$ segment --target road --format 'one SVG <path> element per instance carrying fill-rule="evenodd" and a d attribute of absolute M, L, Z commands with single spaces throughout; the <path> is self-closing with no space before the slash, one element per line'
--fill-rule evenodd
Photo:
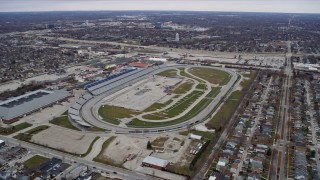
<path fill-rule="evenodd" d="M 113 131 L 114 132 L 123 134 L 132 133 L 136 131 L 140 133 L 158 133 L 170 131 L 173 131 L 190 128 L 190 125 L 194 125 L 208 119 L 208 116 L 219 103 L 220 101 L 226 94 L 233 87 L 236 82 L 238 77 L 236 73 L 230 69 L 211 67 L 205 67 L 209 68 L 222 70 L 228 72 L 231 76 L 230 80 L 227 85 L 223 86 L 220 92 L 210 104 L 205 109 L 189 120 L 186 121 L 179 124 L 174 125 L 165 127 L 147 128 L 142 128 L 122 127 L 108 123 L 102 120 L 98 117 L 97 110 L 93 108 L 105 97 L 113 93 L 118 91 L 123 88 L 129 86 L 132 82 L 127 83 L 115 88 L 111 91 L 105 93 L 101 95 L 97 96 L 85 103 L 81 109 L 81 115 L 84 120 L 93 125 L 104 129 Z M 160 69 L 155 70 L 152 74 L 156 74 L 164 70 L 169 69 L 183 67 L 187 68 L 194 67 L 198 67 L 200 66 L 182 65 L 177 65 L 173 66 L 165 66 Z M 139 82 L 145 77 L 141 77 L 135 81 Z"/>
<path fill-rule="evenodd" d="M 278 150 L 277 154 L 276 154 L 272 160 L 272 162 L 271 179 L 283 179 L 287 178 L 287 160 L 287 146 L 290 141 L 288 141 L 288 130 L 289 126 L 288 124 L 290 116 L 289 111 L 290 103 L 289 99 L 291 83 L 292 75 L 291 59 L 292 55 L 291 50 L 291 42 L 289 41 L 287 42 L 288 46 L 288 52 L 286 55 L 287 61 L 287 65 L 286 65 L 284 70 L 285 78 L 283 85 L 283 95 L 281 101 L 281 106 L 280 117 L 277 128 L 276 133 L 277 131 L 278 138 L 275 145 L 274 144 L 274 149 Z"/>
<path fill-rule="evenodd" d="M 144 174 L 138 173 L 124 169 L 111 166 L 91 161 L 75 156 L 69 154 L 54 150 L 30 143 L 18 140 L 4 136 L 0 135 L 1 139 L 5 141 L 7 143 L 15 145 L 20 145 L 24 147 L 33 152 L 45 155 L 46 156 L 53 156 L 62 159 L 66 162 L 72 164 L 75 162 L 77 163 L 84 164 L 90 167 L 94 167 L 98 170 L 108 172 L 110 173 L 117 172 L 117 176 L 123 177 L 124 179 L 133 180 L 149 180 L 160 179 L 158 178 L 153 177 Z"/>

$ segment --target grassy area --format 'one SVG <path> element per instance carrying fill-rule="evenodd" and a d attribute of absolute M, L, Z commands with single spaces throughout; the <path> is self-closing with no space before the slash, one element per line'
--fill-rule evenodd
<path fill-rule="evenodd" d="M 152 146 L 161 147 L 163 147 L 165 143 L 169 138 L 170 137 L 159 137 L 157 138 L 153 141 L 151 142 Z"/>
<path fill-rule="evenodd" d="M 91 143 L 89 147 L 86 152 L 86 153 L 79 155 L 82 157 L 84 157 L 88 155 L 92 150 L 93 144 L 101 137 L 97 136 L 99 137 L 95 137 L 95 138 Z"/>
<path fill-rule="evenodd" d="M 116 124 L 116 125 L 120 124 L 120 123 L 118 119 L 125 118 L 129 118 L 135 115 L 140 113 L 133 110 L 121 107 L 106 105 L 104 105 L 100 107 L 98 111 L 100 116 L 101 116 L 103 120 L 109 123 Z"/>
<path fill-rule="evenodd" d="M 107 131 L 105 129 L 94 126 L 93 127 L 86 129 L 89 131 Z"/>
<path fill-rule="evenodd" d="M 230 79 L 229 75 L 230 76 L 227 72 L 219 70 L 208 68 L 193 68 L 189 69 L 189 72 L 194 75 L 209 82 L 213 84 L 218 84 L 222 85 L 226 84 L 229 80 Z"/>
<path fill-rule="evenodd" d="M 210 132 L 202 131 L 194 130 L 191 130 L 187 131 L 183 131 L 178 133 L 181 135 L 188 136 L 190 133 L 201 136 L 207 139 L 211 139 L 210 140 L 214 138 L 215 137 L 214 133 Z"/>
<path fill-rule="evenodd" d="M 43 163 L 49 160 L 50 159 L 39 155 L 36 155 L 32 157 L 27 160 L 23 163 L 26 167 L 30 169 L 35 168 L 39 166 Z"/>
<path fill-rule="evenodd" d="M 218 129 L 222 128 L 223 125 L 227 124 L 232 115 L 232 114 L 236 108 L 238 103 L 238 100 L 227 100 L 226 102 L 221 108 L 218 112 L 206 125 L 209 128 L 214 129 Z"/>
<path fill-rule="evenodd" d="M 144 118 L 154 120 L 159 120 L 167 118 L 174 117 L 180 114 L 181 113 L 196 101 L 203 93 L 204 92 L 198 91 L 193 91 L 182 99 L 169 108 L 163 111 L 158 113 L 150 114 L 143 116 Z"/>
<path fill-rule="evenodd" d="M 177 76 L 177 70 L 171 69 L 167 70 L 166 70 L 159 73 L 156 75 L 168 77 L 173 77 Z"/>
<path fill-rule="evenodd" d="M 0 130 L 0 135 L 9 135 L 15 133 L 24 129 L 32 126 L 32 124 L 25 122 L 23 123 L 21 123 L 17 125 L 5 128 L 1 127 Z"/>
<path fill-rule="evenodd" d="M 240 82 L 240 85 L 243 87 L 248 87 L 250 85 L 251 81 L 255 76 L 256 75 L 256 71 L 250 71 L 250 74 L 243 74 L 244 80 Z"/>
<path fill-rule="evenodd" d="M 20 133 L 13 138 L 15 138 L 23 141 L 30 142 L 32 138 L 33 135 L 38 133 L 51 127 L 46 125 L 45 125 L 42 125 L 38 126 L 25 132 L 26 133 Z"/>
<path fill-rule="evenodd" d="M 206 84 L 202 83 L 201 83 L 197 85 L 196 88 L 202 90 L 206 90 L 207 88 Z"/>
<path fill-rule="evenodd" d="M 150 106 L 143 111 L 145 112 L 149 112 L 164 108 L 165 107 L 174 101 L 171 99 L 166 102 L 164 103 L 155 103 Z"/>
<path fill-rule="evenodd" d="M 192 79 L 194 78 L 185 72 L 185 68 L 178 68 L 180 71 L 180 75 L 183 76 L 190 78 L 192 78 Z"/>
<path fill-rule="evenodd" d="M 181 84 L 173 90 L 173 93 L 176 94 L 184 94 L 191 90 L 191 89 L 193 85 L 193 83 L 191 82 L 186 82 Z"/>
<path fill-rule="evenodd" d="M 50 123 L 63 127 L 68 128 L 74 130 L 81 131 L 76 127 L 68 120 L 68 116 L 59 116 L 61 117 L 57 117 L 50 121 Z"/>
<path fill-rule="evenodd" d="M 238 102 L 244 95 L 244 92 L 239 90 L 233 92 L 225 103 L 217 113 L 206 125 L 208 128 L 219 129 L 223 128 L 223 125 L 227 124 L 227 123 L 231 117 L 236 108 L 237 108 Z M 245 79 L 240 83 L 243 88 L 248 88 L 251 82 L 255 76 L 255 70 L 252 74 L 251 72 L 249 76 L 248 74 L 248 79 Z"/>
<path fill-rule="evenodd" d="M 115 165 L 115 164 L 112 159 L 107 158 L 104 156 L 104 152 L 108 147 L 114 140 L 115 138 L 116 140 L 116 136 L 112 136 L 103 143 L 102 148 L 100 152 L 93 160 L 93 161 L 98 162 L 105 164 L 111 165 Z M 117 163 L 116 166 L 119 166 Z"/>
<path fill-rule="evenodd" d="M 128 126 L 137 127 L 142 127 L 140 128 L 147 127 L 156 127 L 167 126 L 177 124 L 186 121 L 195 116 L 200 112 L 206 107 L 207 107 L 215 96 L 220 92 L 220 88 L 213 88 L 210 93 L 203 99 L 193 108 L 185 115 L 181 117 L 171 121 L 163 122 L 150 122 L 142 121 L 138 119 L 133 119 L 128 125 Z"/>
<path fill-rule="evenodd" d="M 232 100 L 236 100 L 240 99 L 243 95 L 243 92 L 238 90 L 236 91 L 235 91 L 230 95 L 229 99 Z"/>

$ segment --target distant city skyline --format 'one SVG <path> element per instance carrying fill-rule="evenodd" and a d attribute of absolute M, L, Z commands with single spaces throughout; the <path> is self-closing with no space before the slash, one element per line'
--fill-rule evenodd
<path fill-rule="evenodd" d="M 0 12 L 14 12 L 47 11 L 76 11 L 119 10 L 165 10 L 172 11 L 170 10 L 183 11 L 213 11 L 236 12 L 269 12 L 292 13 L 320 13 L 320 0 L 1 0 Z"/>

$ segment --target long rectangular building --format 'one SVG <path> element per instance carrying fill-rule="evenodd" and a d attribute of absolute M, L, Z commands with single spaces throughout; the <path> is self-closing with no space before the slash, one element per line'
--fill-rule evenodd
<path fill-rule="evenodd" d="M 56 90 L 52 91 L 44 90 L 37 90 L 17 97 L 12 98 L 8 100 L 0 102 L 0 120 L 1 118 L 4 123 L 11 123 L 17 121 L 19 118 L 46 107 L 63 100 L 71 96 L 71 95 L 68 91 L 62 90 Z"/>

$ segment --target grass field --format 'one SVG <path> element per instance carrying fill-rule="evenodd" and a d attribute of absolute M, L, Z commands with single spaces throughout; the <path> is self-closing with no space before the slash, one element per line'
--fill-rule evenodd
<path fill-rule="evenodd" d="M 164 103 L 155 103 L 150 106 L 143 111 L 144 112 L 149 112 L 154 111 L 158 109 L 161 109 L 165 107 L 174 101 L 171 99 L 166 102 Z"/>
<path fill-rule="evenodd" d="M 49 160 L 50 159 L 39 155 L 36 155 L 32 157 L 27 160 L 23 163 L 26 167 L 30 169 L 35 168 L 36 168 L 42 164 L 43 163 Z"/>
<path fill-rule="evenodd" d="M 227 83 L 229 81 L 230 77 L 229 77 L 230 75 L 226 72 L 219 70 L 207 68 L 190 68 L 189 71 L 192 74 L 209 82 L 213 84 L 218 84 L 223 85 Z"/>
<path fill-rule="evenodd" d="M 32 124 L 26 122 L 22 122 L 24 123 L 21 123 L 17 125 L 11 127 L 5 128 L 1 127 L 0 130 L 0 135 L 9 135 L 15 133 L 24 129 L 32 126 Z"/>
<path fill-rule="evenodd" d="M 104 152 L 108 147 L 114 140 L 116 137 L 117 136 L 112 136 L 103 143 L 102 148 L 100 152 L 93 160 L 93 161 L 102 163 L 110 165 L 114 165 L 114 162 L 112 160 L 105 157 L 104 156 Z M 117 164 L 116 166 L 118 166 Z"/>
<path fill-rule="evenodd" d="M 156 75 L 168 77 L 173 77 L 177 76 L 177 70 L 171 69 L 167 70 L 166 70 L 159 73 Z"/>
<path fill-rule="evenodd" d="M 154 120 L 160 120 L 162 119 L 174 117 L 180 114 L 181 113 L 196 101 L 196 100 L 204 93 L 200 91 L 194 91 L 182 99 L 180 100 L 172 106 L 164 111 L 158 113 L 150 114 L 143 116 L 144 118 Z"/>
<path fill-rule="evenodd" d="M 81 131 L 78 128 L 73 125 L 72 124 L 68 119 L 68 116 L 64 115 L 66 116 L 63 116 L 57 117 L 50 121 L 50 123 L 63 127 L 68 128 L 74 130 Z"/>
<path fill-rule="evenodd" d="M 202 83 L 199 84 L 195 87 L 200 90 L 206 90 L 207 88 L 206 84 Z"/>
<path fill-rule="evenodd" d="M 193 85 L 193 83 L 191 82 L 186 82 L 181 84 L 173 90 L 173 93 L 176 94 L 184 94 L 189 91 L 190 91 Z"/>
<path fill-rule="evenodd" d="M 14 138 L 25 141 L 29 142 L 32 138 L 33 135 L 38 133 L 51 127 L 46 125 L 45 125 L 42 125 L 38 126 L 29 130 L 24 133 L 20 133 L 14 137 Z"/>
<path fill-rule="evenodd" d="M 151 142 L 152 146 L 161 147 L 163 147 L 165 143 L 169 138 L 170 137 L 159 137 L 157 138 L 153 141 Z"/>
<path fill-rule="evenodd" d="M 133 110 L 121 107 L 106 105 L 104 105 L 100 107 L 98 111 L 100 116 L 101 116 L 103 120 L 109 123 L 115 124 L 117 125 L 120 123 L 118 119 L 125 118 L 129 118 L 135 115 L 140 113 Z"/>
<path fill-rule="evenodd" d="M 195 116 L 210 104 L 210 103 L 215 96 L 220 92 L 220 88 L 213 88 L 210 93 L 203 99 L 193 108 L 185 115 L 180 118 L 175 119 L 171 121 L 163 122 L 150 122 L 142 121 L 138 119 L 133 119 L 128 125 L 128 126 L 135 127 L 142 127 L 140 128 L 147 127 L 156 127 L 167 126 L 177 124 L 186 121 Z"/>
<path fill-rule="evenodd" d="M 244 93 L 245 92 L 237 90 L 239 91 L 235 91 L 231 94 L 226 102 L 217 113 L 206 125 L 208 128 L 219 129 L 223 127 L 223 125 L 227 124 L 227 123 L 230 119 L 233 113 L 237 107 L 238 102 L 244 95 Z M 249 79 L 245 79 L 241 82 L 240 83 L 243 88 L 248 88 L 255 75 L 255 72 L 254 72 L 249 75 L 248 74 Z"/>
<path fill-rule="evenodd" d="M 101 137 L 95 137 L 95 138 L 91 143 L 89 147 L 86 152 L 86 153 L 79 155 L 82 157 L 84 157 L 88 155 L 92 150 L 93 144 Z"/>

